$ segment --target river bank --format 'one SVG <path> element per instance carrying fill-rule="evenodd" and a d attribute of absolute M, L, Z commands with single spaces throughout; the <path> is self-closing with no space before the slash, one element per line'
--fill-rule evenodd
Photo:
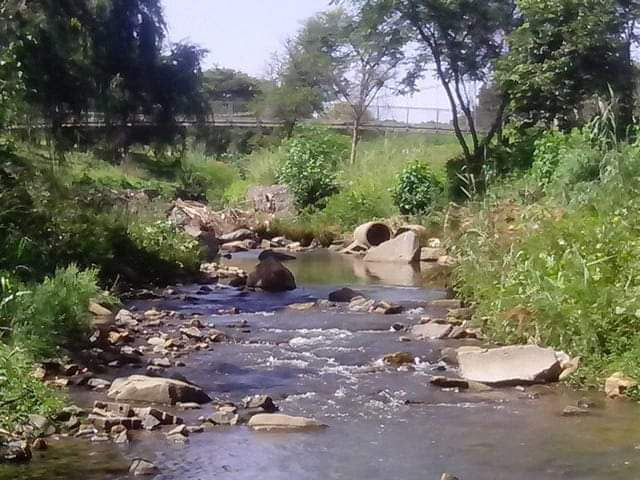
<path fill-rule="evenodd" d="M 638 406 L 630 402 L 610 401 L 597 395 L 589 396 L 596 404 L 587 417 L 562 417 L 566 405 L 575 405 L 584 395 L 558 386 L 508 387 L 479 393 L 437 388 L 428 384 L 433 375 L 455 375 L 455 370 L 439 361 L 442 348 L 460 345 L 461 341 L 404 341 L 409 328 L 426 315 L 441 317 L 447 313 L 442 307 L 430 307 L 430 302 L 448 295 L 444 289 L 386 285 L 374 276 L 362 276 L 358 259 L 316 251 L 288 264 L 299 282 L 299 290 L 281 294 L 253 293 L 246 295 L 232 288 L 215 288 L 203 294 L 200 285 L 175 287 L 168 297 L 134 301 L 126 305 L 133 312 L 169 310 L 179 312 L 157 327 L 152 319 L 141 322 L 142 332 L 132 346 L 142 345 L 162 331 L 172 337 L 182 328 L 190 328 L 193 315 L 199 315 L 203 332 L 215 327 L 227 336 L 227 340 L 173 359 L 185 365 L 168 367 L 163 375 L 180 374 L 201 387 L 214 401 L 241 404 L 244 396 L 270 395 L 283 413 L 313 418 L 329 427 L 321 431 L 268 434 L 252 431 L 245 426 L 210 426 L 202 433 L 191 433 L 186 444 L 176 444 L 165 437 L 171 426 L 157 431 L 131 431 L 132 442 L 127 446 L 52 438 L 47 452 L 36 452 L 33 462 L 25 467 L 2 467 L 0 477 L 25 479 L 80 478 L 104 479 L 125 477 L 132 458 L 145 457 L 158 466 L 158 479 L 200 479 L 222 474 L 234 478 L 289 478 L 293 477 L 318 478 L 439 478 L 444 470 L 471 479 L 522 478 L 630 478 L 636 470 L 636 440 L 640 434 L 633 421 Z M 330 290 L 349 285 L 374 299 L 392 301 L 405 306 L 405 312 L 397 315 L 374 315 L 348 311 L 325 303 Z M 167 406 L 158 407 L 182 417 L 186 426 L 200 426 L 199 417 L 211 417 L 216 410 L 208 403 L 197 410 L 180 410 Z M 90 410 L 95 400 L 105 401 L 105 392 L 72 388 L 72 400 Z M 151 351 L 137 368 L 121 367 L 99 375 L 107 380 L 146 370 Z M 385 355 L 400 351 L 412 354 L 415 362 L 397 367 L 380 362 Z M 228 262 L 238 268 L 248 268 L 258 262 L 254 254 L 241 254 Z M 321 303 L 303 311 L 287 307 L 317 300 Z M 240 313 L 222 313 L 233 304 Z"/>

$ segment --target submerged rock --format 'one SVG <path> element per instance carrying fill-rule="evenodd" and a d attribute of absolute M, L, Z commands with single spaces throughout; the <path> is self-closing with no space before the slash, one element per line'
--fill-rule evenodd
<path fill-rule="evenodd" d="M 555 382 L 562 370 L 556 353 L 553 349 L 540 347 L 533 345 L 519 345 L 485 350 L 465 350 L 457 352 L 461 375 L 466 379 L 491 385 L 516 385 Z"/>
<path fill-rule="evenodd" d="M 589 415 L 591 411 L 575 406 L 570 405 L 566 407 L 565 407 L 562 413 L 562 416 L 582 416 Z"/>
<path fill-rule="evenodd" d="M 272 258 L 268 258 L 262 261 L 250 275 L 247 280 L 247 287 L 258 288 L 266 291 L 273 292 L 282 292 L 296 289 L 296 283 L 293 274 L 279 262 Z"/>
<path fill-rule="evenodd" d="M 420 246 L 417 235 L 413 232 L 409 231 L 400 235 L 393 239 L 385 242 L 376 247 L 371 248 L 364 257 L 364 262 L 378 262 L 401 263 L 412 263 L 417 259 Z"/>
<path fill-rule="evenodd" d="M 326 427 L 323 425 L 316 420 L 303 417 L 297 417 L 281 414 L 266 413 L 252 416 L 247 425 L 256 431 L 285 430 L 312 429 Z"/>
<path fill-rule="evenodd" d="M 108 397 L 120 401 L 138 401 L 163 404 L 175 404 L 178 402 L 185 402 L 206 403 L 211 400 L 202 389 L 194 385 L 180 381 L 166 378 L 152 377 L 138 375 L 134 375 L 130 377 L 115 379 L 108 393 Z"/>

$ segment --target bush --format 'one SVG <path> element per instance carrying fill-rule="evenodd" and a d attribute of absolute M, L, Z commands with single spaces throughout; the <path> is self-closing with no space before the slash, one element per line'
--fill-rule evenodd
<path fill-rule="evenodd" d="M 373 188 L 360 188 L 356 190 L 354 186 L 333 196 L 328 199 L 325 209 L 318 214 L 323 218 L 326 223 L 339 226 L 343 230 L 350 230 L 359 225 L 371 220 L 383 218 L 393 213 L 390 209 L 388 199 L 383 193 Z"/>
<path fill-rule="evenodd" d="M 433 205 L 436 200 L 443 195 L 444 189 L 442 180 L 436 176 L 427 164 L 419 161 L 415 161 L 407 166 L 396 178 L 396 183 L 393 193 L 394 202 L 402 214 L 409 215 L 417 215 L 427 212 Z"/>
<path fill-rule="evenodd" d="M 570 194 L 571 190 L 584 183 L 593 181 L 599 178 L 601 165 L 606 154 L 590 139 L 588 131 L 576 130 L 567 134 L 556 131 L 547 132 L 535 142 L 534 160 L 531 171 L 532 178 L 548 192 Z"/>
<path fill-rule="evenodd" d="M 198 241 L 180 230 L 171 222 L 163 220 L 152 222 L 135 222 L 129 228 L 128 233 L 135 246 L 139 249 L 167 264 L 174 265 L 176 269 L 192 272 L 198 271 L 201 259 L 200 247 Z"/>
<path fill-rule="evenodd" d="M 76 348 L 86 340 L 90 325 L 89 302 L 101 295 L 96 283 L 98 273 L 94 270 L 79 271 L 77 267 L 71 266 L 64 269 L 57 270 L 54 276 L 45 278 L 43 282 L 27 289 L 28 293 L 20 296 L 13 306 L 12 341 L 25 347 L 37 358 L 55 357 L 63 348 L 72 346 Z"/>
<path fill-rule="evenodd" d="M 222 206 L 224 193 L 226 189 L 238 178 L 237 172 L 230 166 L 207 157 L 203 152 L 197 151 L 189 151 L 183 160 L 179 176 L 180 187 L 178 190 L 177 195 L 185 199 L 201 201 L 206 201 L 215 206 Z"/>
<path fill-rule="evenodd" d="M 33 376 L 33 364 L 26 353 L 21 349 L 5 345 L 0 342 L 0 403 L 3 407 L 0 411 L 0 427 L 12 431 L 16 425 L 26 422 L 29 415 L 39 414 L 50 418 L 62 408 L 62 400 L 59 395 L 50 389 Z"/>
<path fill-rule="evenodd" d="M 337 170 L 339 163 L 344 160 L 348 151 L 348 145 L 345 137 L 320 128 L 307 128 L 297 132 L 286 144 L 287 158 L 284 164 L 280 168 L 277 175 L 278 181 L 288 186 L 295 199 L 296 206 L 301 209 L 308 207 L 313 207 L 319 209 L 323 207 L 327 197 L 338 191 Z"/>

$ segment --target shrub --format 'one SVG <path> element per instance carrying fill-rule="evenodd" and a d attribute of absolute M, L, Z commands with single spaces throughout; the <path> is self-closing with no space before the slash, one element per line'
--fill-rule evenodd
<path fill-rule="evenodd" d="M 300 131 L 286 143 L 287 159 L 280 168 L 277 175 L 278 181 L 283 183 L 289 187 L 295 199 L 296 206 L 302 209 L 308 207 L 323 208 L 327 197 L 338 191 L 337 174 L 338 165 L 346 156 L 348 149 L 345 137 L 320 128 L 307 128 Z"/>
<path fill-rule="evenodd" d="M 396 183 L 393 193 L 394 202 L 402 214 L 409 215 L 416 215 L 427 212 L 433 205 L 436 200 L 441 197 L 444 191 L 443 183 L 440 178 L 434 174 L 430 167 L 424 162 L 416 161 L 407 166 L 396 178 Z"/>
<path fill-rule="evenodd" d="M 51 417 L 58 412 L 62 406 L 62 400 L 57 394 L 32 375 L 33 365 L 27 354 L 21 349 L 5 345 L 0 342 L 0 403 L 3 407 L 0 411 L 0 427 L 12 431 L 15 426 L 26 421 L 29 415 L 36 414 Z"/>
<path fill-rule="evenodd" d="M 281 146 L 275 147 L 271 146 L 253 152 L 245 158 L 243 169 L 246 171 L 246 177 L 251 185 L 260 185 L 267 186 L 275 184 L 278 180 L 278 172 L 280 168 L 285 162 L 287 158 L 287 153 L 285 148 Z"/>
<path fill-rule="evenodd" d="M 165 220 L 152 222 L 136 222 L 129 226 L 128 234 L 137 248 L 177 268 L 189 271 L 198 271 L 201 258 L 200 247 L 198 241 L 183 232 L 170 222 Z"/>
<path fill-rule="evenodd" d="M 208 157 L 202 152 L 193 150 L 188 152 L 186 156 L 183 160 L 178 179 L 180 184 L 177 195 L 185 199 L 203 201 L 207 201 L 215 206 L 221 206 L 225 189 L 233 183 L 238 177 L 237 172 L 230 166 L 224 163 L 216 161 Z"/>
<path fill-rule="evenodd" d="M 247 201 L 247 193 L 250 186 L 251 186 L 249 182 L 245 180 L 237 180 L 227 188 L 224 193 L 224 201 L 226 205 L 239 205 Z"/>
<path fill-rule="evenodd" d="M 322 216 L 326 223 L 339 226 L 343 230 L 349 230 L 363 223 L 376 219 L 383 218 L 392 214 L 389 202 L 384 193 L 374 188 L 361 188 L 356 189 L 354 185 L 350 188 L 330 197 L 327 202 L 325 209 L 317 215 Z"/>
<path fill-rule="evenodd" d="M 97 274 L 95 270 L 80 271 L 77 267 L 72 266 L 56 271 L 55 275 L 44 279 L 43 283 L 34 285 L 27 294 L 20 296 L 13 308 L 12 340 L 18 344 L 23 345 L 37 358 L 54 357 L 64 348 L 72 345 L 76 348 L 85 341 L 90 325 L 90 315 L 88 309 L 90 301 L 98 297 L 100 292 L 96 284 Z"/>
<path fill-rule="evenodd" d="M 531 171 L 532 178 L 548 192 L 570 194 L 573 189 L 585 182 L 590 182 L 599 178 L 602 161 L 606 154 L 589 138 L 590 134 L 586 130 L 575 130 L 567 134 L 556 131 L 547 132 L 535 142 L 534 160 Z"/>

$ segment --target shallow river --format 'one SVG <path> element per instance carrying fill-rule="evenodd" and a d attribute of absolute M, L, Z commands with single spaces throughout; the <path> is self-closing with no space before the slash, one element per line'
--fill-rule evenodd
<path fill-rule="evenodd" d="M 209 323 L 228 332 L 237 342 L 217 345 L 213 350 L 194 354 L 177 371 L 205 389 L 212 398 L 238 401 L 249 394 L 271 394 L 283 413 L 316 418 L 329 426 L 326 430 L 303 433 L 256 433 L 242 426 L 224 428 L 193 435 L 185 446 L 169 445 L 160 433 L 143 433 L 128 447 L 58 442 L 26 467 L 0 469 L 0 478 L 87 480 L 125 478 L 130 458 L 142 456 L 155 462 L 162 472 L 157 480 L 253 479 L 272 480 L 299 479 L 438 480 L 443 472 L 452 472 L 463 480 L 640 479 L 640 408 L 632 402 L 608 401 L 596 394 L 597 407 L 589 417 L 572 418 L 559 416 L 563 408 L 585 395 L 550 387 L 531 387 L 523 392 L 513 388 L 480 394 L 445 391 L 429 386 L 429 377 L 442 368 L 437 362 L 440 348 L 456 344 L 451 342 L 400 342 L 401 333 L 390 328 L 395 321 L 413 325 L 427 312 L 418 308 L 427 301 L 446 296 L 444 289 L 423 284 L 434 272 L 421 273 L 403 267 L 366 267 L 360 262 L 325 253 L 312 253 L 289 264 L 301 288 L 288 294 L 242 294 L 230 288 L 195 296 L 198 286 L 180 287 L 178 293 L 191 295 L 187 302 L 174 299 L 136 304 L 139 309 L 154 306 L 206 315 Z M 373 297 L 406 304 L 409 313 L 392 316 L 349 313 L 342 310 L 295 312 L 286 305 L 326 296 L 329 291 L 349 284 Z M 370 365 L 387 353 L 406 350 L 421 358 L 413 370 L 371 369 Z M 255 257 L 247 254 L 227 262 L 247 269 L 256 263 Z M 211 405 L 202 410 L 180 414 L 191 425 L 198 416 L 211 413 Z M 240 307 L 241 315 L 223 316 L 211 314 L 229 306 Z M 250 333 L 234 327 L 246 319 Z M 92 399 L 80 397 L 76 400 L 88 402 Z"/>

